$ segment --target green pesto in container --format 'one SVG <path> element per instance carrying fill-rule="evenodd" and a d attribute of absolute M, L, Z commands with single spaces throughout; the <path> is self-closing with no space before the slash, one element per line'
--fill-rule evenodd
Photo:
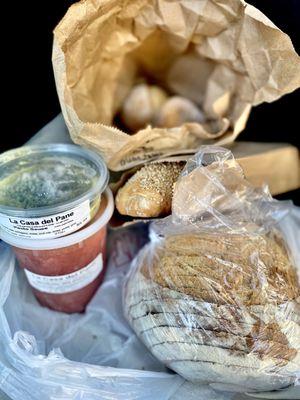
<path fill-rule="evenodd" d="M 4 153 L 0 156 L 0 228 L 12 234 L 29 239 L 47 239 L 64 236 L 79 229 L 91 220 L 98 210 L 100 203 L 101 193 L 105 190 L 108 180 L 108 172 L 105 164 L 101 157 L 97 154 L 74 145 L 53 144 L 38 146 L 27 146 Z"/>

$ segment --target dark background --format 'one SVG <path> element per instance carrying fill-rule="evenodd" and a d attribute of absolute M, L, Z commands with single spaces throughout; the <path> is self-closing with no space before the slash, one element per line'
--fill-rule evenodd
<path fill-rule="evenodd" d="M 52 40 L 52 31 L 73 1 L 54 0 L 50 1 L 44 0 L 42 2 L 34 1 L 27 2 L 11 3 L 2 18 L 8 17 L 14 29 L 7 29 L 1 41 L 8 44 L 8 52 L 4 51 L 4 65 L 9 68 L 6 74 L 9 84 L 8 93 L 5 99 L 7 105 L 8 115 L 4 115 L 8 127 L 6 132 L 1 134 L 0 151 L 21 145 L 43 126 L 60 112 L 60 108 L 54 82 L 51 62 Z M 261 105 L 253 109 L 246 130 L 240 135 L 239 140 L 270 141 L 287 142 L 300 146 L 299 116 L 300 112 L 300 92 L 299 90 L 273 103 Z M 281 29 L 290 36 L 297 51 L 300 55 L 300 0 L 249 0 L 248 2 L 259 8 L 263 12 Z"/>

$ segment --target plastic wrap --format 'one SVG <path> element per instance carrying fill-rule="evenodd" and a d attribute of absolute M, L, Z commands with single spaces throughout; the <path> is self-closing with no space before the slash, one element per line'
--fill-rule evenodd
<path fill-rule="evenodd" d="M 273 199 L 266 188 L 254 188 L 244 178 L 242 169 L 235 161 L 230 151 L 222 148 L 206 146 L 202 148 L 187 164 L 175 186 L 171 216 L 153 223 L 151 227 L 151 242 L 144 247 L 135 260 L 124 289 L 124 306 L 126 316 L 137 335 L 154 355 L 169 367 L 191 382 L 207 382 L 219 387 L 240 391 L 261 391 L 278 389 L 299 384 L 300 368 L 300 322 L 299 263 L 293 258 L 279 223 L 290 207 Z M 297 242 L 295 234 L 290 236 Z M 299 242 L 292 245 L 299 248 Z"/>

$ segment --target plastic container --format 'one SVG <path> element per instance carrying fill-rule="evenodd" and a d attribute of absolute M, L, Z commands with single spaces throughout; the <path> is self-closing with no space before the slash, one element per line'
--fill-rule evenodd
<path fill-rule="evenodd" d="M 114 205 L 112 192 L 107 188 L 101 202 L 99 209 L 93 221 L 79 231 L 65 237 L 46 240 L 36 240 L 20 238 L 6 232 L 2 231 L 1 238 L 12 246 L 20 266 L 24 271 L 38 301 L 43 305 L 55 310 L 70 313 L 83 311 L 102 281 L 104 276 L 106 263 L 106 240 L 107 224 L 111 217 L 114 209 Z"/>
<path fill-rule="evenodd" d="M 16 236 L 31 239 L 50 239 L 65 236 L 78 230 L 88 223 L 96 214 L 100 204 L 101 193 L 105 190 L 109 178 L 107 168 L 102 158 L 97 154 L 75 145 L 63 144 L 53 144 L 49 145 L 42 145 L 26 146 L 3 153 L 0 157 L 0 229 Z"/>

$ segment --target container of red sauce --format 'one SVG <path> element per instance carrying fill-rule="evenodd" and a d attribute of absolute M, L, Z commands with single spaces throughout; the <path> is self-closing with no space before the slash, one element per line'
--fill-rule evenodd
<path fill-rule="evenodd" d="M 113 213 L 114 208 L 113 195 L 108 187 L 103 194 L 98 212 L 92 221 L 86 226 L 77 232 L 60 238 L 35 240 L 20 238 L 3 231 L 1 233 L 1 238 L 12 246 L 20 267 L 24 269 L 29 283 L 37 299 L 42 305 L 58 311 L 69 313 L 82 312 L 100 285 L 104 276 L 106 264 L 106 243 L 107 225 Z"/>

